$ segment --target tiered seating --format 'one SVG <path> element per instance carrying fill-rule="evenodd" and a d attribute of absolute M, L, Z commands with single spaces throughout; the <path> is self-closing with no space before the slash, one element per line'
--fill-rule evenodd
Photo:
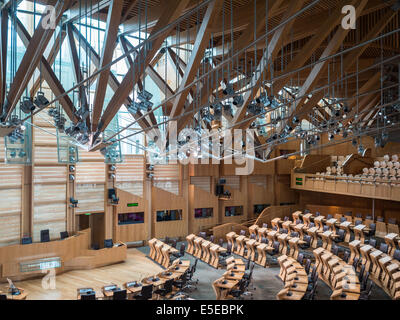
<path fill-rule="evenodd" d="M 282 254 L 278 259 L 280 266 L 280 272 L 279 276 L 285 284 L 284 288 L 277 295 L 277 300 L 299 300 L 303 299 L 306 293 L 309 286 L 309 279 L 304 267 L 295 259 Z"/>
<path fill-rule="evenodd" d="M 244 296 L 253 295 L 247 290 L 252 280 L 252 275 L 254 267 L 254 263 L 251 268 L 250 273 L 247 274 L 245 271 L 246 269 L 244 261 L 241 259 L 236 259 L 233 257 L 231 257 L 226 260 L 227 264 L 227 270 L 222 277 L 213 282 L 213 288 L 216 295 L 216 300 L 221 300 L 238 299 Z"/>
<path fill-rule="evenodd" d="M 171 258 L 170 256 L 179 252 L 177 249 L 155 238 L 149 240 L 150 253 L 149 255 L 150 259 L 151 259 L 166 268 L 168 268 L 171 264 Z"/>
<path fill-rule="evenodd" d="M 77 289 L 77 300 L 86 299 L 121 300 L 146 300 L 173 299 L 177 294 L 181 295 L 183 289 L 190 288 L 190 283 L 197 283 L 192 280 L 193 275 L 196 270 L 196 265 L 190 267 L 190 261 L 181 261 L 180 259 L 176 259 L 168 269 L 155 275 L 145 278 L 141 281 L 128 281 L 122 285 L 122 290 L 117 284 L 112 284 L 103 286 L 101 292 L 97 292 L 92 288 L 85 288 Z"/>
<path fill-rule="evenodd" d="M 343 216 L 336 216 L 335 218 L 323 219 L 318 216 L 318 221 L 325 222 L 325 233 L 318 233 L 322 240 L 322 247 L 316 250 L 324 250 L 330 252 L 333 245 L 333 241 L 341 242 L 348 245 L 350 250 L 347 261 L 349 265 L 355 264 L 362 273 L 366 272 L 371 273 L 371 278 L 389 294 L 394 299 L 400 299 L 400 251 L 397 247 L 399 240 L 398 234 L 394 233 L 384 234 L 384 241 L 380 246 L 379 250 L 375 248 L 376 244 L 376 240 L 372 238 L 368 239 L 369 244 L 365 244 L 366 240 L 366 235 L 373 233 L 374 222 L 371 217 L 367 217 L 363 222 L 361 215 L 354 217 L 350 213 Z M 301 219 L 303 215 L 297 212 L 292 215 Z M 350 239 L 351 231 L 354 231 L 354 241 Z M 378 216 L 376 224 L 383 221 Z M 351 218 L 356 225 L 348 223 Z M 325 258 L 329 258 L 329 254 L 325 254 Z M 364 225 L 369 223 L 370 227 Z M 338 223 L 336 217 L 340 219 Z M 334 230 L 338 230 L 336 234 Z M 323 267 L 322 263 L 319 267 Z M 361 294 L 365 293 L 365 289 Z"/>
<path fill-rule="evenodd" d="M 220 258 L 221 255 L 230 254 L 231 252 L 226 248 L 225 248 L 220 244 L 215 244 L 214 240 L 212 235 L 209 240 L 206 239 L 206 235 L 204 233 L 200 233 L 200 237 L 193 234 L 187 236 L 186 238 L 188 242 L 187 253 L 190 254 L 208 264 L 216 268 L 220 267 L 221 263 Z"/>
<path fill-rule="evenodd" d="M 276 254 L 288 255 L 296 259 L 299 253 L 299 247 L 302 245 L 310 245 L 313 238 L 308 235 L 300 236 L 299 233 L 303 234 L 303 232 L 316 227 L 310 222 L 300 226 L 289 220 L 283 221 L 279 218 L 277 218 L 270 222 L 274 226 L 270 230 L 266 224 L 261 227 L 254 225 L 248 228 L 252 234 L 248 237 L 243 229 L 240 235 L 239 235 L 234 232 L 230 232 L 226 235 L 228 243 L 234 249 L 234 253 L 239 255 L 264 267 L 267 267 L 267 254 L 273 255 Z M 302 240 L 307 238 L 307 241 Z"/>
<path fill-rule="evenodd" d="M 331 300 L 358 300 L 360 296 L 360 283 L 357 274 L 353 267 L 329 251 L 323 248 L 318 248 L 313 251 L 316 260 L 315 265 L 319 274 L 321 279 L 329 285 L 333 291 L 331 296 Z"/>
<path fill-rule="evenodd" d="M 393 237 L 385 238 L 386 242 L 381 244 L 378 250 L 371 245 L 364 245 L 359 248 L 361 263 L 359 268 L 371 273 L 371 278 L 387 292 L 393 299 L 400 300 L 400 250 L 394 247 L 391 250 L 389 244 L 393 242 Z"/>

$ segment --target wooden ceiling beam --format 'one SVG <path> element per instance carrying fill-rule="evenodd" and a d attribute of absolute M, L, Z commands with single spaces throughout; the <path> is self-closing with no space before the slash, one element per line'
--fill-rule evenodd
<path fill-rule="evenodd" d="M 108 11 L 107 26 L 106 24 L 105 39 L 102 51 L 99 69 L 103 70 L 98 76 L 93 106 L 92 119 L 92 132 L 96 132 L 103 108 L 107 87 L 110 71 L 110 67 L 106 68 L 107 65 L 112 61 L 117 39 L 123 4 L 123 0 L 111 0 L 111 2 Z"/>
<path fill-rule="evenodd" d="M 268 45 L 268 49 L 264 51 L 263 56 L 260 60 L 255 72 L 250 81 L 250 86 L 256 88 L 248 91 L 244 94 L 244 102 L 242 107 L 238 108 L 235 114 L 231 124 L 233 126 L 237 126 L 238 123 L 243 120 L 245 116 L 247 111 L 247 107 L 253 99 L 258 90 L 257 88 L 259 87 L 265 71 L 267 71 L 269 62 L 274 60 L 281 46 L 283 39 L 284 34 L 292 28 L 295 18 L 286 23 L 283 23 L 286 21 L 298 11 L 300 10 L 305 0 L 297 0 L 299 1 L 292 2 L 289 8 L 284 15 L 280 21 L 284 24 L 274 32 L 271 40 Z"/>
<path fill-rule="evenodd" d="M 90 58 L 97 69 L 100 64 L 100 57 L 95 50 L 82 34 L 79 31 L 76 27 L 72 26 L 72 28 L 76 36 L 79 40 L 82 48 L 85 52 Z M 121 84 L 113 73 L 110 73 L 110 76 L 108 80 L 108 83 L 114 92 L 119 88 Z M 134 119 L 138 121 L 139 126 L 145 131 L 150 125 L 146 119 L 142 119 L 138 120 L 142 116 L 141 112 L 136 113 L 138 114 L 133 115 Z M 128 95 L 123 102 L 127 107 L 131 105 L 132 101 Z"/>
<path fill-rule="evenodd" d="M 53 41 L 53 43 L 49 52 L 47 56 L 47 60 L 50 65 L 54 65 L 53 64 L 59 51 L 66 36 L 66 32 L 65 28 L 62 28 L 57 36 Z M 39 90 L 41 85 L 43 81 L 42 77 L 38 76 L 34 82 L 30 90 L 30 96 L 33 97 Z"/>
<path fill-rule="evenodd" d="M 43 19 L 47 19 L 47 11 L 42 16 L 27 48 L 13 79 L 5 103 L 5 112 L 2 116 L 3 120 L 6 120 L 11 114 L 18 102 L 41 59 L 43 58 L 43 54 L 53 34 L 55 29 L 51 28 L 46 28 Z M 71 4 L 71 0 L 59 0 L 55 7 L 55 17 L 54 24 L 58 24 L 63 14 Z"/>
<path fill-rule="evenodd" d="M 182 79 L 178 89 L 179 94 L 176 96 L 171 113 L 172 118 L 182 113 L 185 105 L 190 88 L 184 88 L 195 79 L 195 76 L 201 61 L 204 56 L 204 53 L 209 43 L 211 35 L 211 31 L 210 27 L 218 23 L 215 19 L 219 14 L 223 5 L 223 0 L 215 0 L 210 2 L 208 6 L 197 35 L 191 55 L 186 68 L 184 76 Z"/>
<path fill-rule="evenodd" d="M 71 29 L 71 24 L 68 24 L 66 28 L 67 28 L 67 32 L 69 47 L 70 54 L 72 61 L 72 67 L 74 75 L 75 81 L 76 83 L 80 83 L 83 79 L 82 71 L 81 70 L 80 63 L 77 50 L 72 28 Z M 88 111 L 89 108 L 87 98 L 87 94 L 84 85 L 78 86 L 79 98 L 81 106 L 81 107 Z"/>
<path fill-rule="evenodd" d="M 1 16 L 0 27 L 0 80 L 0 114 L 2 113 L 3 105 L 5 98 L 6 94 L 6 90 L 7 78 L 6 79 L 7 71 L 7 55 L 8 33 L 8 10 L 4 7 L 0 12 Z"/>
<path fill-rule="evenodd" d="M 41 70 L 43 78 L 47 83 L 55 96 L 59 96 L 65 94 L 65 91 L 61 83 L 53 71 L 51 65 L 42 55 L 40 61 L 42 68 Z M 68 95 L 65 95 L 59 100 L 62 107 L 71 121 L 76 122 L 77 118 L 75 114 L 75 108 L 71 100 Z M 21 40 L 24 45 L 28 48 L 33 41 L 28 32 L 25 28 L 21 21 L 17 17 L 16 22 L 16 29 L 17 33 Z"/>
<path fill-rule="evenodd" d="M 150 48 L 146 45 L 142 47 L 135 60 L 135 67 L 140 60 L 141 70 L 136 69 L 134 75 L 134 69 L 130 68 L 125 76 L 116 92 L 115 92 L 102 116 L 101 121 L 103 126 L 101 130 L 104 130 L 111 121 L 120 108 L 123 102 L 133 89 L 134 84 L 140 79 L 146 68 L 146 67 L 151 61 L 161 47 L 165 39 L 169 33 L 172 27 L 165 30 L 152 41 Z M 178 18 L 183 9 L 187 6 L 189 0 L 172 0 L 164 5 L 164 11 L 150 35 L 152 37 Z"/>

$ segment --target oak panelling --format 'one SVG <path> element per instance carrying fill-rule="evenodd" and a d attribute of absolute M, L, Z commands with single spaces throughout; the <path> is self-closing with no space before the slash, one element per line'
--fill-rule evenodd
<path fill-rule="evenodd" d="M 145 165 L 144 164 L 144 156 L 124 156 L 124 162 L 116 165 L 116 186 L 120 189 L 141 197 L 143 197 L 143 185 Z"/>
<path fill-rule="evenodd" d="M 21 235 L 22 194 L 22 180 L 23 166 L 17 165 L 2 165 L 0 168 L 0 213 L 0 246 L 13 244 L 14 243 L 18 243 Z"/>
<path fill-rule="evenodd" d="M 162 189 L 176 195 L 181 195 L 180 184 L 180 164 L 169 164 L 167 165 L 154 165 L 154 171 L 153 186 L 159 189 Z"/>
<path fill-rule="evenodd" d="M 165 191 L 153 186 L 152 189 L 152 220 L 154 224 L 154 237 L 159 238 L 164 238 L 165 236 L 174 237 L 182 237 L 188 234 L 187 226 L 188 222 L 188 215 L 186 207 L 186 199 L 183 197 L 177 196 L 169 192 Z M 160 210 L 176 210 L 178 209 L 182 210 L 182 220 L 168 221 L 156 222 L 156 212 Z"/>
<path fill-rule="evenodd" d="M 209 193 L 211 192 L 211 177 L 209 176 L 191 176 L 190 179 L 190 184 L 194 185 L 194 186 L 203 190 Z"/>
<path fill-rule="evenodd" d="M 89 184 L 81 183 L 76 185 L 76 193 L 75 198 L 79 201 L 78 208 L 75 209 L 77 213 L 85 213 L 100 212 L 104 212 L 104 183 L 95 183 Z"/>
<path fill-rule="evenodd" d="M 65 200 L 59 203 L 55 202 L 50 202 L 47 204 L 35 204 L 34 208 L 33 217 L 33 241 L 40 241 L 40 231 L 45 229 L 49 229 L 51 239 L 60 239 L 60 232 L 66 230 L 66 205 Z"/>
<path fill-rule="evenodd" d="M 13 214 L 4 214 L 0 213 L 0 246 L 7 246 L 13 244 L 19 243 L 20 239 L 20 235 L 21 229 L 20 225 L 21 223 L 21 212 Z"/>
<path fill-rule="evenodd" d="M 89 163 L 85 162 L 83 163 L 77 163 L 76 166 L 76 183 L 82 184 L 83 183 L 104 183 L 105 181 L 105 164 L 103 163 Z"/>
<path fill-rule="evenodd" d="M 195 164 L 189 164 L 189 175 L 192 176 L 201 177 L 205 176 L 216 177 L 219 175 L 219 165 L 215 164 L 199 164 L 193 165 Z"/>
<path fill-rule="evenodd" d="M 33 128 L 34 136 L 34 144 L 36 145 L 53 146 L 57 147 L 57 133 L 56 128 L 52 128 L 48 127 L 44 128 L 39 128 L 35 127 Z"/>
<path fill-rule="evenodd" d="M 119 197 L 119 202 L 116 209 L 116 213 L 113 218 L 114 228 L 114 241 L 131 242 L 148 240 L 149 236 L 148 231 L 148 226 L 149 224 L 147 210 L 147 204 L 145 199 L 132 194 L 123 190 L 117 189 L 117 197 Z M 134 213 L 136 212 L 144 212 L 144 223 L 140 224 L 118 225 L 118 213 Z M 127 207 L 127 203 L 138 203 L 138 207 Z"/>
<path fill-rule="evenodd" d="M 248 215 L 247 192 L 239 189 L 235 189 L 231 187 L 225 187 L 224 190 L 229 190 L 231 193 L 231 200 L 219 200 L 219 204 L 221 212 L 221 223 L 239 223 L 248 220 Z M 243 215 L 237 216 L 225 216 L 225 207 L 230 207 L 233 206 L 243 206 Z"/>
<path fill-rule="evenodd" d="M 347 212 L 352 212 L 354 217 L 356 213 L 361 213 L 364 217 L 368 215 L 372 215 L 372 210 L 370 209 L 359 208 L 351 207 L 329 206 L 310 204 L 308 204 L 304 207 L 309 210 L 310 210 L 311 213 L 320 212 L 322 216 L 323 215 L 326 216 L 330 213 L 333 217 L 336 214 L 344 214 Z M 382 211 L 380 210 L 375 210 L 375 215 L 378 216 L 382 216 Z"/>
<path fill-rule="evenodd" d="M 81 149 L 79 149 L 79 160 L 82 162 L 103 162 L 104 164 L 104 156 L 99 152 L 101 151 L 92 152 L 88 152 Z"/>
<path fill-rule="evenodd" d="M 35 165 L 40 164 L 51 164 L 58 165 L 58 156 L 57 151 L 55 146 L 49 147 L 40 146 L 36 146 L 35 148 L 34 155 L 34 163 Z"/>
<path fill-rule="evenodd" d="M 8 165 L 2 164 L 0 167 L 0 188 L 6 187 L 9 186 L 21 186 L 23 166 L 21 165 Z"/>
<path fill-rule="evenodd" d="M 126 247 L 125 245 L 109 249 L 95 250 L 89 250 L 91 234 L 90 229 L 79 232 L 77 236 L 72 236 L 62 241 L 52 241 L 44 243 L 35 243 L 27 245 L 14 245 L 0 248 L 0 258 L 1 272 L 0 281 L 5 283 L 7 276 L 13 280 L 22 280 L 42 275 L 41 271 L 25 273 L 21 273 L 19 267 L 19 262 L 33 260 L 50 257 L 60 257 L 63 263 L 62 267 L 56 270 L 57 274 L 70 270 L 94 268 L 123 261 L 126 259 Z"/>
<path fill-rule="evenodd" d="M 274 174 L 274 163 L 272 162 L 267 163 L 263 163 L 256 161 L 254 161 L 254 167 L 252 173 L 251 171 L 251 175 L 270 175 Z M 221 175 L 229 176 L 233 176 L 236 175 L 236 169 L 239 168 L 243 167 L 244 169 L 244 166 L 237 166 L 234 162 L 231 164 L 227 164 L 221 165 Z"/>
<path fill-rule="evenodd" d="M 207 227 L 211 227 L 218 224 L 219 207 L 218 198 L 213 193 L 209 193 L 192 185 L 188 185 L 189 211 L 189 223 L 190 229 L 188 233 L 198 233 L 202 229 Z M 194 210 L 197 208 L 213 208 L 213 216 L 209 218 L 194 218 Z"/>
<path fill-rule="evenodd" d="M 257 217 L 254 214 L 254 205 L 258 205 L 265 204 L 273 205 L 274 199 L 273 189 L 272 182 L 272 177 L 262 176 L 258 177 L 265 177 L 265 187 L 259 184 L 255 184 L 251 183 L 251 177 L 250 175 L 248 186 L 248 209 L 249 219 Z"/>
<path fill-rule="evenodd" d="M 43 183 L 49 184 L 50 183 L 59 184 L 64 183 L 62 184 L 66 184 L 67 174 L 67 167 L 65 166 L 49 167 L 51 166 L 41 166 L 39 167 L 35 167 L 34 169 L 33 182 L 38 184 Z"/>

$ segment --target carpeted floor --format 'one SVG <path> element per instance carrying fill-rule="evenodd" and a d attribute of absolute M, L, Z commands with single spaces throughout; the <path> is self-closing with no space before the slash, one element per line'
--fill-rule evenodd
<path fill-rule="evenodd" d="M 279 272 L 279 265 L 274 258 L 272 261 L 269 256 L 270 268 L 263 268 L 256 263 L 253 274 L 253 286 L 255 290 L 250 290 L 253 294 L 253 299 L 260 300 L 276 300 L 276 295 L 283 287 L 283 283 L 278 276 Z M 226 270 L 221 269 L 217 270 L 205 263 L 199 260 L 194 278 L 199 280 L 196 290 L 189 294 L 190 297 L 194 299 L 205 300 L 215 300 L 215 295 L 211 283 L 221 276 Z M 332 290 L 321 280 L 318 281 L 317 289 L 316 300 L 329 300 Z M 386 300 L 391 298 L 382 289 L 374 284 L 370 298 L 372 300 Z M 193 264 L 196 258 L 186 253 L 182 260 L 190 260 Z M 136 248 L 148 256 L 149 253 L 149 247 L 145 247 Z M 179 243 L 177 247 L 178 249 L 180 244 Z M 241 256 L 235 256 L 239 258 Z M 246 297 L 247 299 L 251 297 Z"/>

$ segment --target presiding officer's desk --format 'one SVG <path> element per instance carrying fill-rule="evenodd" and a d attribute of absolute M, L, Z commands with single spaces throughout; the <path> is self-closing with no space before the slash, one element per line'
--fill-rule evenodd
<path fill-rule="evenodd" d="M 11 293 L 11 291 L 8 287 L 5 291 L 5 292 L 0 291 L 0 294 L 2 294 L 6 295 L 8 301 L 9 300 L 24 300 L 27 298 L 28 294 L 24 289 L 17 287 L 14 293 Z"/>
<path fill-rule="evenodd" d="M 111 248 L 106 248 L 98 250 L 90 250 L 91 244 L 91 229 L 86 229 L 78 233 L 63 240 L 56 240 L 42 243 L 22 244 L 0 247 L 0 281 L 6 282 L 8 278 L 19 281 L 35 277 L 42 274 L 42 270 L 54 269 L 58 274 L 66 271 L 84 269 L 91 269 L 120 262 L 125 261 L 127 256 L 127 248 L 124 243 L 120 242 Z"/>

